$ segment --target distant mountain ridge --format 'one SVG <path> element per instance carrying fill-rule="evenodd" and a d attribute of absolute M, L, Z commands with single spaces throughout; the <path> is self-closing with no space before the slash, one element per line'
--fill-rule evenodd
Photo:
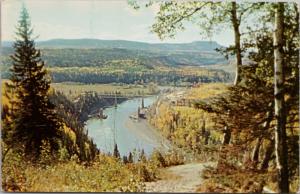
<path fill-rule="evenodd" d="M 196 41 L 188 43 L 150 43 L 133 41 L 123 40 L 112 40 L 90 39 L 52 39 L 45 41 L 37 41 L 37 46 L 41 48 L 98 48 L 102 49 L 107 48 L 118 48 L 134 50 L 160 51 L 181 51 L 181 52 L 185 51 L 192 52 L 190 51 L 203 52 L 215 52 L 215 49 L 223 46 L 214 41 Z M 8 46 L 8 47 L 12 46 L 12 42 L 8 41 L 5 41 L 1 44 L 4 46 Z"/>

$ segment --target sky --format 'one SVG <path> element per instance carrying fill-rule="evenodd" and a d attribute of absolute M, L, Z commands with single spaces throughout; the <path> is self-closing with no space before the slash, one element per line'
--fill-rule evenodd
<path fill-rule="evenodd" d="M 2 0 L 2 40 L 7 41 L 12 41 L 15 37 L 15 29 L 23 2 L 28 10 L 30 15 L 33 28 L 38 41 L 60 38 L 68 39 L 91 38 L 111 40 L 128 40 L 155 43 L 181 43 L 204 40 L 216 41 L 220 44 L 226 46 L 233 44 L 233 35 L 230 30 L 226 30 L 220 35 L 215 35 L 209 39 L 202 37 L 199 33 L 199 29 L 194 25 L 190 24 L 186 24 L 186 30 L 182 32 L 178 32 L 175 38 L 161 41 L 156 34 L 150 32 L 150 26 L 154 23 L 156 14 L 159 9 L 159 5 L 155 5 L 149 8 L 142 8 L 138 10 L 133 9 L 125 0 Z"/>

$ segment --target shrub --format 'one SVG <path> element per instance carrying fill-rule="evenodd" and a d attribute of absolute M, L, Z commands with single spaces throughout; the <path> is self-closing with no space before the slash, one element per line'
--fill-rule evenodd
<path fill-rule="evenodd" d="M 5 191 L 43 192 L 96 192 L 115 191 L 140 192 L 144 191 L 144 186 L 139 175 L 134 171 L 116 159 L 112 157 L 104 155 L 100 155 L 92 162 L 88 164 L 84 164 L 79 162 L 76 156 L 69 161 L 55 163 L 45 166 L 41 164 L 24 163 L 22 160 L 16 160 L 16 154 L 12 157 L 7 157 L 3 164 L 2 173 L 3 171 L 3 179 L 2 186 Z"/>
<path fill-rule="evenodd" d="M 154 150 L 151 156 L 151 161 L 155 166 L 160 167 L 166 167 L 166 162 L 163 156 L 158 150 Z"/>
<path fill-rule="evenodd" d="M 184 164 L 184 156 L 182 154 L 175 150 L 172 150 L 167 153 L 166 153 L 164 157 L 165 161 L 165 165 L 167 166 L 171 166 Z"/>

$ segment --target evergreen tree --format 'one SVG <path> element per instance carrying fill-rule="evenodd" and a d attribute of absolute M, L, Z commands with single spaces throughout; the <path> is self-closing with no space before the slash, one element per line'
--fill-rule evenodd
<path fill-rule="evenodd" d="M 33 31 L 31 27 L 29 15 L 25 7 L 22 7 L 21 14 L 16 33 L 17 38 L 13 46 L 15 51 L 14 55 L 11 57 L 13 61 L 13 65 L 11 69 L 11 82 L 7 85 L 13 92 L 14 97 L 10 97 L 10 101 L 13 106 L 12 115 L 12 121 L 9 128 L 9 135 L 7 135 L 7 142 L 11 143 L 16 149 L 22 148 L 21 149 L 28 158 L 36 159 L 39 158 L 41 152 L 42 146 L 45 142 L 49 143 L 52 152 L 58 149 L 58 144 L 57 139 L 60 135 L 59 130 L 60 124 L 54 110 L 54 106 L 49 100 L 48 96 L 50 85 L 50 80 L 41 57 L 40 51 L 35 48 L 35 44 L 33 38 L 31 37 Z"/>
<path fill-rule="evenodd" d="M 143 148 L 141 152 L 138 160 L 144 162 L 148 161 L 147 160 L 146 155 L 144 150 Z"/>
<path fill-rule="evenodd" d="M 129 152 L 128 159 L 128 163 L 133 163 L 133 156 L 131 152 Z"/>
<path fill-rule="evenodd" d="M 123 156 L 123 163 L 126 164 L 128 163 L 128 159 L 127 156 Z"/>
<path fill-rule="evenodd" d="M 115 144 L 114 147 L 113 156 L 118 159 L 120 159 L 120 155 L 117 144 Z"/>

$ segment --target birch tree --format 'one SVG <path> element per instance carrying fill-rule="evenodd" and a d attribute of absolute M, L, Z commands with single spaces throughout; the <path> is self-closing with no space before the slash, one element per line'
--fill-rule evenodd
<path fill-rule="evenodd" d="M 184 24 L 187 22 L 191 22 L 198 26 L 199 26 L 199 32 L 206 36 L 210 36 L 215 33 L 220 32 L 228 27 L 232 29 L 234 33 L 234 45 L 225 49 L 221 49 L 222 52 L 229 53 L 235 55 L 236 64 L 234 85 L 241 83 L 242 63 L 242 48 L 240 27 L 242 22 L 250 14 L 261 7 L 262 3 L 241 3 L 239 4 L 235 2 L 212 2 L 190 1 L 185 2 L 171 1 L 167 1 L 165 2 L 160 2 L 160 8 L 157 14 L 155 22 L 152 26 L 152 31 L 158 35 L 160 39 L 164 39 L 168 37 L 174 37 L 178 31 L 181 31 L 185 29 Z M 229 144 L 231 139 L 231 129 L 227 127 L 223 129 L 224 135 L 222 143 L 224 145 Z"/>
<path fill-rule="evenodd" d="M 274 83 L 275 81 L 274 89 L 274 93 L 275 97 L 274 101 L 275 105 L 275 117 L 276 121 L 275 132 L 275 145 L 276 165 L 278 173 L 278 188 L 280 193 L 289 193 L 289 188 L 288 161 L 286 135 L 286 127 L 285 129 L 286 122 L 286 118 L 287 116 L 285 111 L 284 90 L 284 52 L 283 48 L 284 40 L 284 3 L 279 3 L 275 5 L 275 29 L 273 37 L 274 45 Z"/>
<path fill-rule="evenodd" d="M 242 53 L 241 42 L 241 35 L 240 28 L 242 21 L 244 21 L 247 16 L 257 9 L 261 7 L 261 3 L 241 3 L 239 4 L 235 2 L 212 2 L 190 1 L 185 2 L 172 1 L 160 2 L 160 8 L 155 19 L 155 22 L 152 26 L 152 31 L 158 35 L 160 39 L 164 39 L 168 37 L 174 37 L 178 31 L 185 30 L 185 24 L 190 21 L 199 27 L 199 31 L 202 35 L 209 36 L 215 33 L 222 32 L 223 29 L 230 28 L 234 33 L 234 45 L 227 48 L 236 56 L 236 74 L 234 84 L 238 84 L 241 80 Z"/>

